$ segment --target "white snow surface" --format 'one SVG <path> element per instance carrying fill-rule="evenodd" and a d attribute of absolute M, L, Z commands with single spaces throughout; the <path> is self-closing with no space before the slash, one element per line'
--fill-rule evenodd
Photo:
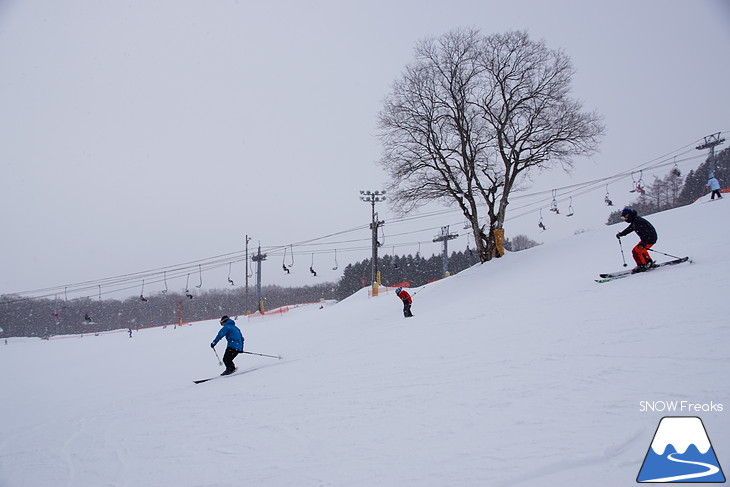
<path fill-rule="evenodd" d="M 391 293 L 370 299 L 365 289 L 335 305 L 304 307 L 283 315 L 238 320 L 249 351 L 283 356 L 282 360 L 243 354 L 235 360 L 240 369 L 252 372 L 196 385 L 192 381 L 222 372 L 209 344 L 219 329 L 217 319 L 186 326 L 140 330 L 130 339 L 125 332 L 56 340 L 12 339 L 0 348 L 0 487 L 279 486 L 602 486 L 633 485 L 661 417 L 684 414 L 641 411 L 640 401 L 687 401 L 694 404 L 722 404 L 724 411 L 684 412 L 702 418 L 721 464 L 730 464 L 729 330 L 726 309 L 730 279 L 728 201 L 706 201 L 647 217 L 660 233 L 656 249 L 675 255 L 689 255 L 695 261 L 599 285 L 597 273 L 623 269 L 616 233 L 626 225 L 607 226 L 478 265 L 451 277 L 414 290 L 413 318 L 403 319 L 400 301 Z M 622 240 L 628 262 L 637 237 L 632 234 Z M 670 259 L 655 253 L 658 262 Z"/>

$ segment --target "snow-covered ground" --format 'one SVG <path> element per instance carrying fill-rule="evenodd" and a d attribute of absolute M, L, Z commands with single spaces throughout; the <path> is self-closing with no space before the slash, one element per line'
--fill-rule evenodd
<path fill-rule="evenodd" d="M 208 344 L 220 328 L 217 321 L 139 331 L 131 339 L 124 333 L 51 341 L 12 339 L 0 348 L 0 487 L 47 486 L 299 486 L 632 486 L 662 416 L 700 416 L 722 466 L 730 464 L 729 320 L 724 311 L 730 288 L 730 202 L 705 202 L 647 217 L 660 232 L 656 249 L 675 255 L 690 255 L 695 262 L 601 284 L 593 282 L 599 273 L 623 268 L 615 233 L 625 225 L 604 227 L 508 256 L 414 291 L 413 319 L 402 318 L 400 301 L 391 294 L 369 299 L 366 289 L 333 306 L 310 306 L 276 316 L 239 321 L 249 351 L 284 356 L 283 360 L 247 355 L 238 356 L 237 365 L 250 373 L 196 385 L 191 380 L 218 374 L 222 370 Z M 723 411 L 646 411 L 643 401 L 681 401 L 708 406 L 722 404 Z M 637 237 L 633 234 L 623 239 L 627 260 Z"/>

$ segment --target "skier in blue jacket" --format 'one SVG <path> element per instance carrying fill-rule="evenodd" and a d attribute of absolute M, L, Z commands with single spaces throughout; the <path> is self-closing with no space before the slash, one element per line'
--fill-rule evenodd
<path fill-rule="evenodd" d="M 221 329 L 211 344 L 212 349 L 224 336 L 227 340 L 227 347 L 224 354 L 223 359 L 226 369 L 221 375 L 228 375 L 234 372 L 236 368 L 233 361 L 237 355 L 243 351 L 244 342 L 244 338 L 240 330 L 232 319 L 225 315 L 220 319 Z"/>

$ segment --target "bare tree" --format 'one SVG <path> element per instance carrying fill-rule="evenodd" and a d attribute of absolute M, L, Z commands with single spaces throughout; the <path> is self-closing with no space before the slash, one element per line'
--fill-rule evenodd
<path fill-rule="evenodd" d="M 440 201 L 458 205 L 471 226 L 482 263 L 500 254 L 503 225 L 510 194 L 531 168 L 543 168 L 559 164 L 566 170 L 572 168 L 572 157 L 594 153 L 604 129 L 597 113 L 583 113 L 581 104 L 568 96 L 573 69 L 569 59 L 560 51 L 550 50 L 541 42 L 530 41 L 526 33 L 518 32 L 483 37 L 477 30 L 456 30 L 436 39 L 428 39 L 416 45 L 416 62 L 407 66 L 401 79 L 395 82 L 379 116 L 384 155 L 380 162 L 392 176 L 391 201 L 406 211 L 431 201 Z M 486 205 L 486 216 L 479 214 Z"/>

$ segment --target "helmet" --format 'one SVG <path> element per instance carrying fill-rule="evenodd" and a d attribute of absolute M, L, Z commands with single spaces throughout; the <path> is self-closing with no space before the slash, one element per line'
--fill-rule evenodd
<path fill-rule="evenodd" d="M 400 294 L 400 292 L 404 289 L 401 287 L 397 287 L 399 288 L 396 288 L 395 292 L 396 294 Z"/>
<path fill-rule="evenodd" d="M 220 322 L 221 325 L 225 324 L 230 318 L 227 316 L 225 315 L 221 317 Z"/>
<path fill-rule="evenodd" d="M 625 221 L 631 221 L 637 216 L 637 212 L 633 209 L 628 207 L 626 207 L 622 210 L 620 218 Z"/>

